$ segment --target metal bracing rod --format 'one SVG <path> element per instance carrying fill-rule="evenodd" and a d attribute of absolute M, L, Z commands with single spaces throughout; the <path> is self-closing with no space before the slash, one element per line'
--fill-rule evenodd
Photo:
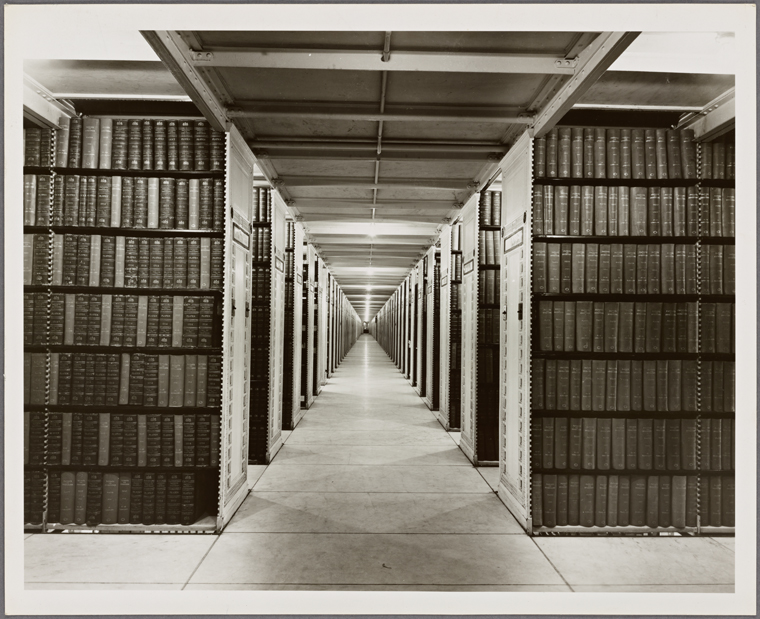
<path fill-rule="evenodd" d="M 226 67 L 235 68 L 311 69 L 332 70 L 377 71 L 406 71 L 523 74 L 560 74 L 571 75 L 576 72 L 577 60 L 553 55 L 452 52 L 394 52 L 385 59 L 386 54 L 370 50 L 271 49 L 250 48 L 241 50 L 193 51 L 191 59 L 192 66 L 210 68 Z"/>
<path fill-rule="evenodd" d="M 307 120 L 347 120 L 373 122 L 380 121 L 411 122 L 442 122 L 465 123 L 502 124 L 531 124 L 534 119 L 530 114 L 481 112 L 469 109 L 463 110 L 459 113 L 444 113 L 432 111 L 424 113 L 418 112 L 377 112 L 351 111 L 307 111 L 282 109 L 274 110 L 230 108 L 227 112 L 228 118 L 253 118 L 286 119 L 295 117 Z"/>

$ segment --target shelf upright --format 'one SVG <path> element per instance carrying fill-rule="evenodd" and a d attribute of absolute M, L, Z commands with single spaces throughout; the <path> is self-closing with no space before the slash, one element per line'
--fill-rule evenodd
<path fill-rule="evenodd" d="M 329 273 L 321 257 L 317 256 L 318 270 L 318 284 L 316 292 L 318 307 L 317 317 L 318 333 L 316 352 L 317 356 L 315 382 L 315 395 L 319 395 L 326 382 L 327 371 L 328 329 L 328 305 Z"/>
<path fill-rule="evenodd" d="M 304 295 L 302 303 L 304 304 L 304 341 L 303 350 L 301 402 L 304 409 L 308 409 L 312 406 L 315 395 L 315 387 L 317 331 L 316 327 L 317 321 L 316 287 L 317 283 L 317 260 L 316 251 L 311 243 L 306 243 L 304 250 L 305 263 L 304 268 Z"/>
<path fill-rule="evenodd" d="M 440 323 L 439 336 L 439 404 L 436 416 L 444 429 L 449 430 L 456 426 L 451 425 L 450 385 L 451 361 L 451 321 L 452 317 L 451 296 L 451 281 L 453 276 L 451 247 L 452 227 L 444 224 L 440 237 L 440 277 L 439 281 L 440 293 L 439 318 Z"/>
<path fill-rule="evenodd" d="M 439 408 L 440 376 L 440 250 L 434 245 L 428 250 L 425 263 L 426 271 L 424 294 L 426 298 L 425 315 L 425 328 L 424 335 L 426 339 L 425 356 L 425 390 L 424 401 L 430 410 L 435 411 Z"/>
<path fill-rule="evenodd" d="M 302 333 L 303 313 L 303 228 L 298 222 L 288 221 L 286 257 L 284 350 L 283 365 L 284 370 L 283 397 L 283 429 L 293 430 L 302 416 L 301 409 Z"/>
<path fill-rule="evenodd" d="M 427 340 L 427 313 L 426 308 L 427 296 L 426 291 L 427 257 L 425 256 L 419 262 L 417 268 L 417 275 L 415 287 L 416 317 L 416 327 L 415 332 L 416 338 L 415 383 L 415 388 L 418 394 L 424 398 L 426 394 L 427 382 L 426 362 L 427 360 L 426 352 Z"/>

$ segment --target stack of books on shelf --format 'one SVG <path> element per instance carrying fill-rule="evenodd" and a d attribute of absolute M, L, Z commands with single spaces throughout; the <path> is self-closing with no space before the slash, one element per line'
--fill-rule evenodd
<path fill-rule="evenodd" d="M 302 295 L 301 350 L 301 387 L 300 391 L 302 408 L 307 407 L 307 389 L 309 377 L 308 369 L 309 357 L 308 353 L 309 331 L 312 327 L 309 321 L 309 296 L 311 293 L 309 279 L 308 275 L 309 271 L 309 265 L 305 254 L 302 269 L 302 285 L 300 294 Z"/>
<path fill-rule="evenodd" d="M 287 221 L 287 229 L 285 263 L 285 314 L 283 362 L 283 415 L 282 419 L 283 429 L 293 429 L 293 397 L 294 363 L 295 317 L 294 313 L 296 288 L 296 284 L 294 267 L 295 261 L 295 222 Z"/>
<path fill-rule="evenodd" d="M 689 130 L 560 127 L 534 142 L 531 409 L 532 524 L 534 531 L 593 528 L 612 531 L 629 529 L 698 531 L 705 526 L 733 526 L 734 362 L 734 249 L 733 245 L 734 195 L 724 174 L 717 187 L 704 187 L 705 151 L 725 159 L 726 146 L 696 145 Z"/>
<path fill-rule="evenodd" d="M 501 191 L 485 191 L 480 194 L 478 209 L 478 257 L 479 269 L 478 273 L 477 382 L 476 449 L 479 462 L 498 462 L 499 426 L 498 420 L 499 408 L 500 361 L 499 350 L 501 321 L 500 308 L 501 214 Z"/>
<path fill-rule="evenodd" d="M 259 464 L 266 462 L 269 409 L 269 358 L 271 347 L 271 279 L 272 197 L 270 189 L 263 187 L 254 188 L 254 201 L 252 207 L 252 257 L 253 263 L 252 276 L 251 341 L 251 373 L 250 377 L 251 391 L 249 427 L 249 462 Z"/>
<path fill-rule="evenodd" d="M 24 218 L 25 402 L 25 459 L 30 487 L 28 515 L 49 529 L 120 525 L 126 530 L 142 530 L 145 526 L 194 525 L 205 516 L 216 515 L 222 385 L 222 298 L 224 271 L 225 135 L 211 130 L 205 120 L 128 118 L 64 117 L 56 131 L 29 129 L 25 132 Z"/>

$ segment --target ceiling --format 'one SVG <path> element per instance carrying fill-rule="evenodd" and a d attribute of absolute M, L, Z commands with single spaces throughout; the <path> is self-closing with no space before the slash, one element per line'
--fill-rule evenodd
<path fill-rule="evenodd" d="M 262 173 L 278 190 L 360 315 L 372 318 L 439 235 L 442 225 L 455 219 L 466 199 L 492 181 L 509 146 L 527 129 L 540 136 L 574 107 L 697 110 L 733 86 L 733 75 L 685 73 L 686 46 L 706 46 L 704 32 L 682 40 L 681 48 L 667 56 L 661 33 L 653 37 L 653 47 L 664 61 L 652 67 L 651 56 L 635 32 L 415 32 L 151 31 L 142 33 L 163 64 L 148 60 L 26 60 L 24 71 L 59 96 L 86 98 L 106 88 L 105 96 L 181 99 L 187 95 L 217 128 L 235 124 L 257 157 Z M 716 45 L 726 46 L 726 38 L 707 32 Z M 724 65 L 712 62 L 711 69 L 722 74 Z M 632 60 L 620 55 L 630 46 Z"/>

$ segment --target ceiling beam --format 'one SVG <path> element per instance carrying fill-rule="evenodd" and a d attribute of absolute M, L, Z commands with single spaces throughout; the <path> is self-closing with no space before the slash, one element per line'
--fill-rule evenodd
<path fill-rule="evenodd" d="M 263 138 L 249 141 L 249 146 L 253 149 L 287 149 L 313 151 L 318 150 L 369 150 L 376 152 L 377 145 L 376 140 L 371 140 L 351 138 L 347 139 L 325 138 L 292 138 L 279 137 L 275 139 Z M 448 141 L 394 140 L 383 140 L 383 154 L 389 151 L 398 152 L 445 152 L 449 151 L 458 152 L 506 152 L 507 146 L 497 142 L 457 141 Z"/>
<path fill-rule="evenodd" d="M 678 129 L 694 129 L 695 138 L 699 141 L 710 140 L 734 128 L 736 115 L 735 108 L 735 88 L 731 88 L 709 103 L 697 113 L 687 115 L 679 124 Z"/>
<path fill-rule="evenodd" d="M 245 48 L 236 50 L 193 51 L 190 61 L 194 67 L 203 67 L 334 70 L 373 71 L 409 71 L 517 74 L 558 74 L 571 75 L 575 72 L 577 64 L 575 59 L 546 55 L 462 52 L 458 51 L 432 52 L 392 51 L 389 58 L 384 62 L 382 52 L 362 50 L 268 49 Z"/>
<path fill-rule="evenodd" d="M 301 120 L 360 121 L 367 122 L 392 121 L 401 122 L 454 122 L 508 124 L 531 124 L 534 119 L 532 115 L 516 109 L 472 107 L 442 108 L 431 106 L 389 106 L 384 110 L 378 110 L 377 106 L 336 104 L 311 102 L 292 103 L 288 102 L 268 103 L 250 103 L 240 102 L 234 107 L 230 107 L 227 111 L 228 118 L 257 119 L 287 119 L 295 117 Z"/>
<path fill-rule="evenodd" d="M 400 187 L 448 190 L 457 191 L 467 189 L 471 179 L 458 180 L 454 179 L 443 179 L 389 178 L 376 182 L 372 179 L 365 179 L 358 177 L 302 176 L 280 176 L 278 180 L 290 187 L 362 187 L 395 188 Z M 279 186 L 275 180 L 275 187 Z"/>
<path fill-rule="evenodd" d="M 531 128 L 534 137 L 540 137 L 548 132 L 573 106 L 638 36 L 639 32 L 602 32 L 578 55 L 575 75 L 558 88 L 555 93 L 540 109 Z"/>

